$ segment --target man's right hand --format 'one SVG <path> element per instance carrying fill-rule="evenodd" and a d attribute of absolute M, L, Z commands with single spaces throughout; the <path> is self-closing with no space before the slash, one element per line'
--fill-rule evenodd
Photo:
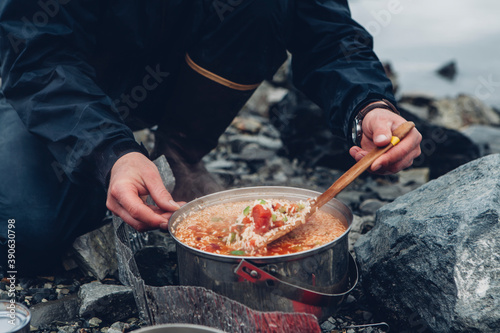
<path fill-rule="evenodd" d="M 159 228 L 166 229 L 168 224 L 168 220 L 174 211 L 180 208 L 179 203 L 175 202 L 170 194 L 163 185 L 158 169 L 147 157 L 139 153 L 133 152 L 120 157 L 115 163 L 111 171 L 110 180 L 106 205 L 108 209 L 121 218 L 135 229 L 139 231 L 145 231 Z M 158 207 L 148 205 L 140 198 L 147 195 L 150 195 Z"/>

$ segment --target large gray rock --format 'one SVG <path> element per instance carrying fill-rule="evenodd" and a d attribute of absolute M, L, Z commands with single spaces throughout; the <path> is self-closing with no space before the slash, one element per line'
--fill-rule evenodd
<path fill-rule="evenodd" d="M 85 318 L 97 317 L 108 322 L 113 322 L 129 318 L 137 315 L 137 309 L 132 291 L 130 287 L 118 285 L 108 285 L 97 282 L 92 282 L 81 286 L 78 296 L 80 300 L 79 316 Z"/>
<path fill-rule="evenodd" d="M 102 281 L 105 277 L 114 275 L 117 271 L 117 262 L 113 228 L 112 224 L 107 224 L 100 228 L 92 231 L 77 238 L 72 245 L 73 257 L 83 271 L 92 276 Z"/>
<path fill-rule="evenodd" d="M 392 320 L 396 330 L 447 332 L 500 332 L 500 236 L 500 154 L 495 154 L 473 161 L 397 199 L 392 203 L 384 206 L 377 212 L 376 225 L 369 233 L 360 237 L 354 248 L 360 268 L 363 285 L 388 320 Z"/>
<path fill-rule="evenodd" d="M 55 321 L 66 322 L 78 319 L 79 300 L 76 294 L 57 300 L 39 303 L 31 307 L 30 306 L 31 318 L 30 324 L 37 328 L 42 325 L 48 325 Z"/>
<path fill-rule="evenodd" d="M 469 137 L 471 141 L 477 144 L 480 149 L 480 152 L 482 156 L 489 154 L 493 154 L 500 153 L 500 127 L 489 126 L 483 125 L 471 125 L 461 130 L 462 133 Z"/>

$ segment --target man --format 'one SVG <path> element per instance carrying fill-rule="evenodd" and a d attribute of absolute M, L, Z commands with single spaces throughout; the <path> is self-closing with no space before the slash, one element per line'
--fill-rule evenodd
<path fill-rule="evenodd" d="M 217 139 L 262 80 L 270 78 L 291 52 L 295 85 L 324 109 L 334 133 L 348 138 L 361 139 L 349 152 L 357 161 L 373 147 L 388 144 L 392 130 L 405 120 L 396 113 L 390 83 L 372 49 L 371 37 L 351 17 L 346 0 L 298 0 L 294 1 L 242 0 L 154 1 L 42 0 L 34 3 L 5 0 L 0 5 L 0 58 L 3 83 L 0 104 L 0 175 L 2 182 L 0 197 L 0 238 L 5 244 L 8 238 L 7 223 L 15 224 L 16 264 L 31 268 L 55 256 L 78 235 L 98 225 L 107 208 L 138 230 L 166 228 L 170 214 L 179 207 L 178 202 L 217 190 L 217 185 L 203 167 L 200 159 L 217 145 Z M 163 187 L 158 171 L 143 148 L 134 141 L 132 130 L 157 125 L 154 157 L 165 154 L 178 182 L 172 195 Z M 396 172 L 408 166 L 419 153 L 420 134 L 415 129 L 401 143 L 374 163 L 371 171 L 381 173 Z M 160 208 L 149 207 L 140 198 L 148 193 Z"/>

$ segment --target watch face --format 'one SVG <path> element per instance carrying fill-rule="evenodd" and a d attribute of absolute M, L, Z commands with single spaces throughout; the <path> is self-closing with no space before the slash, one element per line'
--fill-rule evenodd
<path fill-rule="evenodd" d="M 354 120 L 354 124 L 352 128 L 352 137 L 351 137 L 354 144 L 359 146 L 361 142 L 362 134 L 362 119 L 359 119 L 357 116 Z"/>

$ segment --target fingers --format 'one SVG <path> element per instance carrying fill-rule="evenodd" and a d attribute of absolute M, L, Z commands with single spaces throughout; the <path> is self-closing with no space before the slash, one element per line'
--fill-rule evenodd
<path fill-rule="evenodd" d="M 166 229 L 170 217 L 173 211 L 179 209 L 179 204 L 172 200 L 171 196 L 165 188 L 163 184 L 157 168 L 152 162 L 143 155 L 138 153 L 130 153 L 121 157 L 114 165 L 111 171 L 110 183 L 108 190 L 107 207 L 115 214 L 119 216 L 127 223 L 139 231 L 143 231 L 160 228 Z M 142 198 L 148 195 L 149 193 L 158 207 L 147 205 Z"/>
<path fill-rule="evenodd" d="M 420 133 L 414 127 L 410 132 L 402 141 L 379 158 L 375 160 L 370 169 L 371 172 L 382 174 L 395 173 L 409 167 L 413 164 L 413 160 L 419 156 L 421 152 L 420 148 L 420 144 L 422 137 Z"/>
<path fill-rule="evenodd" d="M 357 146 L 354 146 L 350 148 L 349 152 L 350 154 L 355 160 L 357 162 L 363 158 L 367 153 L 366 151 L 361 148 Z"/>
<path fill-rule="evenodd" d="M 179 209 L 180 205 L 174 201 L 171 195 L 164 186 L 159 173 L 156 172 L 149 175 L 144 180 L 149 193 L 154 201 L 159 207 L 165 211 L 175 211 Z"/>
<path fill-rule="evenodd" d="M 157 212 L 143 202 L 138 195 L 136 190 L 132 188 L 124 186 L 114 186 L 108 192 L 107 207 L 114 213 L 119 216 L 128 224 L 138 231 L 145 231 L 160 228 L 163 224 L 168 224 L 168 218 L 161 215 L 159 209 Z"/>
<path fill-rule="evenodd" d="M 389 121 L 384 121 L 380 122 L 376 122 L 374 126 L 372 128 L 372 133 L 371 135 L 373 143 L 378 147 L 383 147 L 389 144 L 392 136 L 392 132 L 391 129 L 393 125 L 393 123 Z"/>
<path fill-rule="evenodd" d="M 363 121 L 363 137 L 361 143 L 363 148 L 357 147 L 352 147 L 349 152 L 352 157 L 357 161 L 364 157 L 368 152 L 376 147 L 383 147 L 389 144 L 392 136 L 392 131 L 405 122 L 405 119 L 396 114 L 384 109 L 374 109 L 368 113 Z M 418 130 L 413 128 L 403 140 L 383 155 L 374 161 L 369 171 L 373 173 L 382 174 L 395 173 L 412 165 L 414 159 L 420 155 L 420 144 L 422 137 Z"/>

